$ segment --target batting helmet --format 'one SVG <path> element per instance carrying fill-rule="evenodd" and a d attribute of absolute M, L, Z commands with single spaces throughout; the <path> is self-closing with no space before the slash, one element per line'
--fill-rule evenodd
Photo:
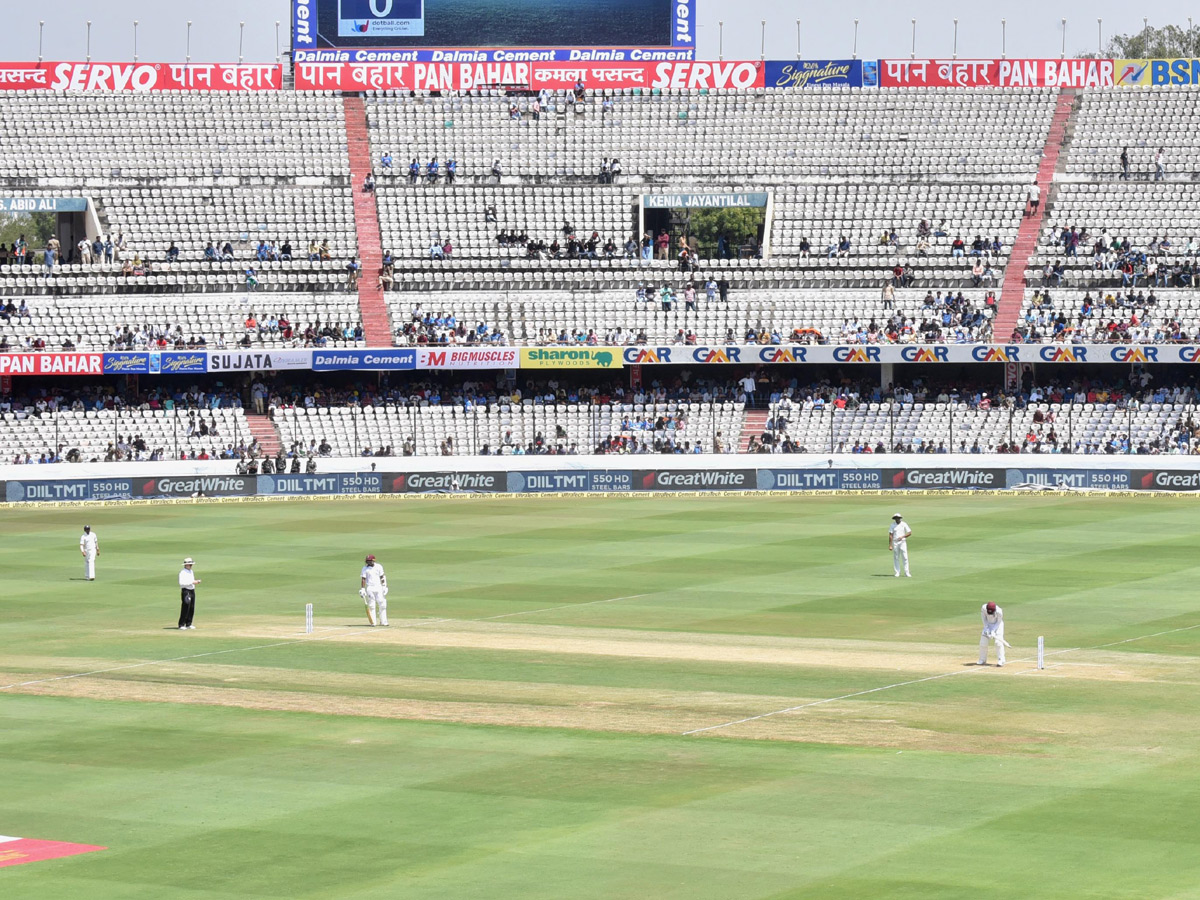
<path fill-rule="evenodd" d="M 376 558 L 373 554 L 366 555 L 365 561 L 368 563 L 375 562 Z"/>
<path fill-rule="evenodd" d="M 997 607 L 994 602 L 988 602 L 986 605 L 987 612 L 990 614 L 995 613 Z"/>

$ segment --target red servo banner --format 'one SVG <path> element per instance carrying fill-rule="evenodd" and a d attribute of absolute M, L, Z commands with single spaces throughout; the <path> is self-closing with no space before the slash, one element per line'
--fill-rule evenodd
<path fill-rule="evenodd" d="M 104 375 L 103 353 L 8 353 L 0 355 L 0 376 L 29 375 Z"/>
<path fill-rule="evenodd" d="M 886 59 L 879 62 L 879 87 L 1047 87 L 1080 88 L 1113 87 L 1115 63 L 1109 59 Z"/>
<path fill-rule="evenodd" d="M 282 89 L 283 69 L 279 64 L 183 64 L 161 63 L 37 62 L 31 63 L 0 63 L 0 91 L 21 91 L 40 90 L 106 92 L 201 91 L 277 91 Z"/>
<path fill-rule="evenodd" d="M 302 62 L 295 65 L 295 85 L 298 90 L 403 90 L 464 91 L 488 87 L 513 87 L 558 90 L 571 89 L 581 82 L 587 90 L 635 88 L 730 88 L 743 89 L 763 86 L 763 67 L 759 62 L 706 62 L 684 61 L 645 62 L 459 62 Z"/>

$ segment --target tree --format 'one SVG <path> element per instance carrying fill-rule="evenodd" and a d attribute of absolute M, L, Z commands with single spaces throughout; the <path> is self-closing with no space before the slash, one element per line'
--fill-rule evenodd
<path fill-rule="evenodd" d="M 728 240 L 733 251 L 751 238 L 757 239 L 761 227 L 765 219 L 765 210 L 761 208 L 740 207 L 736 208 L 704 209 L 691 211 L 690 220 L 690 231 L 698 240 L 701 257 L 714 257 L 719 235 L 724 234 Z"/>
<path fill-rule="evenodd" d="M 1200 56 L 1200 25 L 1186 29 L 1175 25 L 1167 25 L 1160 28 L 1149 26 L 1134 34 L 1116 35 L 1110 38 L 1102 54 L 1091 52 L 1080 54 L 1081 58 L 1147 59 L 1194 58 Z"/>
<path fill-rule="evenodd" d="M 23 234 L 31 250 L 43 248 L 56 227 L 56 216 L 52 213 L 30 213 L 10 214 L 0 213 L 0 242 L 10 247 Z"/>

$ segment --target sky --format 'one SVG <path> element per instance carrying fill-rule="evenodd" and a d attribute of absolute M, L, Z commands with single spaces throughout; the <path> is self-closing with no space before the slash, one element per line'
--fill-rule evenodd
<path fill-rule="evenodd" d="M 1190 14 L 1200 23 L 1200 6 L 1181 0 L 1163 0 L 1146 8 L 1115 0 L 1096 0 L 1088 4 L 1026 0 L 981 5 L 983 12 L 968 11 L 963 3 L 938 0 L 843 0 L 835 3 L 776 0 L 698 0 L 699 58 L 717 58 L 719 47 L 725 59 L 757 59 L 764 50 L 767 58 L 790 59 L 798 52 L 796 19 L 800 18 L 800 51 L 807 58 L 848 58 L 854 51 L 854 19 L 858 19 L 857 55 L 861 58 L 907 57 L 912 49 L 912 20 L 915 16 L 917 57 L 949 57 L 954 49 L 954 17 L 959 16 L 957 56 L 993 58 L 1001 54 L 1001 17 L 1007 18 L 1005 51 L 1009 57 L 1058 57 L 1063 47 L 1062 17 L 1066 16 L 1066 54 L 1097 49 L 1097 17 L 1102 18 L 1104 40 L 1113 34 L 1141 31 L 1143 14 L 1149 13 L 1151 25 L 1186 24 Z M 56 0 L 43 32 L 42 57 L 47 60 L 81 60 L 87 55 L 87 19 L 91 17 L 91 59 L 115 63 L 133 59 L 134 20 L 138 20 L 138 58 L 147 62 L 181 62 L 186 55 L 187 21 L 191 16 L 191 59 L 196 62 L 236 62 L 239 54 L 239 22 L 245 21 L 243 56 L 247 62 L 270 62 L 276 59 L 276 25 L 279 21 L 280 50 L 289 44 L 290 0 L 208 0 L 194 5 L 156 0 Z M 37 60 L 39 33 L 37 4 L 27 4 L 22 15 L 6 17 L 0 33 L 0 61 Z M 767 23 L 764 49 L 762 19 Z"/>

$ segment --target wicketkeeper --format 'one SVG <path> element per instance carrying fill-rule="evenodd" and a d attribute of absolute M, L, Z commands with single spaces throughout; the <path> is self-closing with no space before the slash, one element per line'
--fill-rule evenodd
<path fill-rule="evenodd" d="M 385 573 L 382 566 L 377 563 L 374 555 L 367 555 L 361 573 L 359 593 L 366 606 L 369 626 L 388 626 L 386 597 L 388 592 Z M 375 614 L 378 609 L 378 620 Z"/>
<path fill-rule="evenodd" d="M 983 624 L 980 645 L 978 665 L 987 665 L 987 657 L 989 641 L 995 641 L 997 654 L 997 666 L 1002 668 L 1005 664 L 1005 648 L 1010 647 L 1004 638 L 1003 610 L 995 602 L 988 602 L 981 607 L 981 615 Z"/>

